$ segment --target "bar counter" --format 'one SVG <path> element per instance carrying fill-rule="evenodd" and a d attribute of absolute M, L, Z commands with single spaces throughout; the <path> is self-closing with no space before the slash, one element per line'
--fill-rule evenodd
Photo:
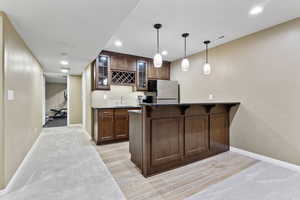
<path fill-rule="evenodd" d="M 142 112 L 129 112 L 129 134 L 131 161 L 140 169 L 142 174 L 146 177 L 171 169 L 196 161 L 216 155 L 220 153 L 228 151 L 230 146 L 229 141 L 230 111 L 232 107 L 239 107 L 239 102 L 203 102 L 201 103 L 192 103 L 160 104 L 150 103 L 141 104 Z"/>

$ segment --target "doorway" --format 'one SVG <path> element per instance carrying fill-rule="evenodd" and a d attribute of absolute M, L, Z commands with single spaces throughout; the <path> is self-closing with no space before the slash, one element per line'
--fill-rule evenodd
<path fill-rule="evenodd" d="M 67 76 L 61 74 L 51 73 L 46 73 L 45 76 L 45 120 L 44 127 L 60 127 L 67 126 L 68 109 L 68 97 Z"/>

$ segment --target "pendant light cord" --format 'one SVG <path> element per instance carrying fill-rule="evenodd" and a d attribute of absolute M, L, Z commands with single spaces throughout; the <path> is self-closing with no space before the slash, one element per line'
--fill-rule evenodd
<path fill-rule="evenodd" d="M 184 56 L 186 59 L 186 37 L 183 39 L 185 39 L 184 42 Z"/>
<path fill-rule="evenodd" d="M 208 44 L 206 44 L 206 63 L 208 63 Z"/>
<path fill-rule="evenodd" d="M 157 29 L 157 53 L 159 53 L 159 29 Z"/>

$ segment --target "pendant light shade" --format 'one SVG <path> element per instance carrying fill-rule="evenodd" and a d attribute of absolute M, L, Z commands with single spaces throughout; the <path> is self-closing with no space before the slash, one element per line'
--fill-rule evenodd
<path fill-rule="evenodd" d="M 206 61 L 203 67 L 203 74 L 206 75 L 210 75 L 211 73 L 211 67 L 209 63 L 208 62 L 208 44 L 210 44 L 210 41 L 206 40 L 208 41 L 204 41 L 204 43 L 206 46 Z"/>
<path fill-rule="evenodd" d="M 209 75 L 211 72 L 211 67 L 209 63 L 205 63 L 203 67 L 203 71 L 204 75 Z"/>
<path fill-rule="evenodd" d="M 187 72 L 185 71 L 189 71 L 189 68 L 190 64 L 188 59 L 186 58 L 184 58 L 181 63 L 181 67 L 182 71 Z"/>
<path fill-rule="evenodd" d="M 162 61 L 162 56 L 159 51 L 159 29 L 163 26 L 160 24 L 155 24 L 154 27 L 157 31 L 157 51 L 155 55 L 154 54 L 153 63 L 155 68 L 160 68 L 162 66 L 163 60 Z"/>
<path fill-rule="evenodd" d="M 155 68 L 160 68 L 161 67 L 163 62 L 162 57 L 163 56 L 159 53 L 156 53 L 153 59 L 153 63 Z"/>
<path fill-rule="evenodd" d="M 181 63 L 181 70 L 185 72 L 188 71 L 189 71 L 190 64 L 188 59 L 186 57 L 186 39 L 189 35 L 189 33 L 183 33 L 182 36 L 184 39 L 184 57 Z"/>

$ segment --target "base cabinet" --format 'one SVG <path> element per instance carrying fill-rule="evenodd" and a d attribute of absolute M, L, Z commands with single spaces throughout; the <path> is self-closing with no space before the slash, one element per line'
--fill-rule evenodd
<path fill-rule="evenodd" d="M 101 134 L 97 135 L 99 136 L 101 141 L 109 141 L 114 139 L 114 119 L 113 110 L 111 109 L 109 110 L 103 110 L 99 112 L 98 113 L 100 121 L 98 131 L 99 129 Z"/>
<path fill-rule="evenodd" d="M 114 129 L 115 139 L 128 139 L 129 135 L 129 119 L 128 110 L 126 109 L 115 109 L 114 116 Z"/>
<path fill-rule="evenodd" d="M 93 112 L 93 135 L 92 133 L 93 139 L 97 145 L 99 145 L 103 143 L 117 141 L 121 140 L 125 140 L 129 138 L 129 119 L 128 110 L 131 110 L 129 109 L 94 109 Z"/>

